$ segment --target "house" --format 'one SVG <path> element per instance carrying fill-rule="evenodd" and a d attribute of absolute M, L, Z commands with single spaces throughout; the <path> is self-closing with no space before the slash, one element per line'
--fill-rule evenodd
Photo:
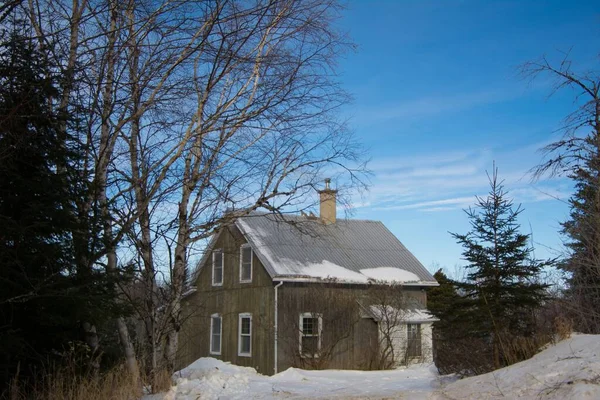
<path fill-rule="evenodd" d="M 432 361 L 431 327 L 435 320 L 426 310 L 426 287 L 438 286 L 434 278 L 403 244 L 379 221 L 336 219 L 336 191 L 329 188 L 328 184 L 320 193 L 320 216 L 277 216 L 269 214 L 252 214 L 238 219 L 214 236 L 190 281 L 190 287 L 182 302 L 183 322 L 181 328 L 177 364 L 181 369 L 200 357 L 215 357 L 238 365 L 255 367 L 262 374 L 273 374 L 292 366 L 306 368 L 366 369 L 388 367 L 415 361 Z"/>

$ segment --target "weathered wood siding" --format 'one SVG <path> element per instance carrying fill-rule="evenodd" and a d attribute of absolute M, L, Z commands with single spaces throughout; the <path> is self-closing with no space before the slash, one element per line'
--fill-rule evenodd
<path fill-rule="evenodd" d="M 224 250 L 223 286 L 212 286 L 212 257 L 208 257 L 206 264 L 202 266 L 196 283 L 197 291 L 183 300 L 183 311 L 188 320 L 182 325 L 177 367 L 184 367 L 200 357 L 214 357 L 237 365 L 255 367 L 259 373 L 273 374 L 273 342 L 273 282 L 255 254 L 253 254 L 252 283 L 240 283 L 240 247 L 247 242 L 236 227 L 230 227 L 222 232 L 214 248 Z M 252 317 L 252 348 L 250 357 L 238 356 L 238 319 L 240 313 L 250 313 Z M 221 355 L 213 355 L 209 353 L 210 339 L 210 316 L 216 313 L 222 314 L 222 340 Z"/>
<path fill-rule="evenodd" d="M 377 297 L 377 288 L 353 285 L 329 284 L 306 284 L 286 282 L 279 290 L 279 327 L 278 370 L 282 371 L 290 367 L 344 369 L 367 369 L 371 367 L 375 355 L 378 351 L 378 332 L 377 323 L 372 319 L 364 317 L 359 305 L 368 306 L 373 297 Z M 327 359 L 317 360 L 303 358 L 299 352 L 300 330 L 300 314 L 307 312 L 322 315 L 322 347 L 328 354 Z M 426 307 L 426 293 L 419 288 L 406 287 L 398 294 L 415 304 Z"/>

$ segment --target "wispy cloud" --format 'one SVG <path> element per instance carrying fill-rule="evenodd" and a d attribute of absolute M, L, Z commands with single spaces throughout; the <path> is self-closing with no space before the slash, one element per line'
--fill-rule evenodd
<path fill-rule="evenodd" d="M 421 212 L 444 212 L 463 209 L 475 204 L 477 196 L 486 196 L 489 190 L 489 184 L 486 172 L 491 170 L 494 159 L 500 167 L 499 178 L 509 192 L 509 196 L 517 203 L 530 203 L 554 200 L 564 200 L 568 198 L 571 189 L 565 179 L 554 178 L 532 183 L 528 171 L 528 160 L 519 159 L 519 148 L 509 152 L 496 152 L 489 149 L 481 149 L 455 153 L 415 155 L 408 159 L 381 159 L 371 165 L 374 175 L 371 189 L 365 197 L 355 203 L 356 208 L 364 207 L 374 211 L 409 210 Z"/>
<path fill-rule="evenodd" d="M 355 113 L 355 122 L 359 124 L 367 123 L 380 122 L 396 119 L 416 119 L 453 112 L 457 112 L 470 109 L 484 105 L 493 104 L 513 99 L 522 95 L 522 90 L 512 90 L 509 88 L 500 88 L 490 90 L 459 93 L 438 93 L 412 99 L 391 103 L 379 104 L 375 106 L 362 106 L 359 112 Z"/>
<path fill-rule="evenodd" d="M 474 197 L 470 196 L 466 197 L 451 198 L 440 200 L 418 202 L 414 203 L 408 204 L 393 205 L 385 207 L 375 207 L 374 210 L 379 210 L 383 209 L 388 210 L 419 209 L 425 209 L 430 210 L 437 208 L 439 212 L 441 208 L 442 209 L 452 209 L 458 207 L 463 208 L 473 203 Z M 450 207 L 436 207 L 438 206 L 452 206 Z"/>

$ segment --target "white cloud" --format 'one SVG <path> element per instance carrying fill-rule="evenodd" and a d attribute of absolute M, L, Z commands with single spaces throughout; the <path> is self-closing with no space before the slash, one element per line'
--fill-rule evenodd
<path fill-rule="evenodd" d="M 521 148 L 508 152 L 495 152 L 489 149 L 444 153 L 434 154 L 414 155 L 407 159 L 380 159 L 370 166 L 374 174 L 371 189 L 361 201 L 355 202 L 361 204 L 356 208 L 364 208 L 368 203 L 368 208 L 375 211 L 382 210 L 411 210 L 427 212 L 443 212 L 466 208 L 476 203 L 475 195 L 485 197 L 489 190 L 489 183 L 486 171 L 491 171 L 494 160 L 499 160 L 499 178 L 515 203 L 528 203 L 568 198 L 570 189 L 563 178 L 546 179 L 535 183 L 531 183 L 528 164 L 532 160 L 519 156 Z"/>
<path fill-rule="evenodd" d="M 375 210 L 391 210 L 414 209 L 427 208 L 435 206 L 440 206 L 449 205 L 453 207 L 446 207 L 450 209 L 457 207 L 463 208 L 469 205 L 474 203 L 475 199 L 474 195 L 469 197 L 465 197 L 451 198 L 439 200 L 418 202 L 409 204 L 404 204 L 394 205 L 383 207 L 374 207 Z"/>
<path fill-rule="evenodd" d="M 355 115 L 354 122 L 361 124 L 386 121 L 396 119 L 417 119 L 452 112 L 457 112 L 470 109 L 478 106 L 497 103 L 516 98 L 522 95 L 522 91 L 508 88 L 497 88 L 488 90 L 463 93 L 437 93 L 413 99 L 409 99 L 399 102 L 380 105 L 369 107 L 362 107 Z"/>

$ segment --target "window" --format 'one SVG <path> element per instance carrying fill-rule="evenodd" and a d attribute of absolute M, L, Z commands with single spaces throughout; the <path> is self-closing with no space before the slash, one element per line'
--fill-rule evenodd
<path fill-rule="evenodd" d="M 322 315 L 314 313 L 304 313 L 300 315 L 299 323 L 300 327 L 300 341 L 299 345 L 300 355 L 303 357 L 317 357 L 321 347 L 322 321 Z"/>
<path fill-rule="evenodd" d="M 221 286 L 223 283 L 223 272 L 224 258 L 222 250 L 219 249 L 212 252 L 212 286 Z"/>
<path fill-rule="evenodd" d="M 406 358 L 416 358 L 421 357 L 421 324 L 407 324 L 407 345 Z"/>
<path fill-rule="evenodd" d="M 221 348 L 222 326 L 222 319 L 220 314 L 212 314 L 211 317 L 211 325 L 210 334 L 211 332 L 210 341 L 210 353 L 216 355 L 221 355 Z"/>
<path fill-rule="evenodd" d="M 247 313 L 239 314 L 239 324 L 238 354 L 240 356 L 251 356 L 251 346 L 252 324 L 252 318 L 251 314 Z"/>
<path fill-rule="evenodd" d="M 246 283 L 252 281 L 252 257 L 253 259 L 252 248 L 247 244 L 241 246 L 240 253 L 240 282 Z"/>

